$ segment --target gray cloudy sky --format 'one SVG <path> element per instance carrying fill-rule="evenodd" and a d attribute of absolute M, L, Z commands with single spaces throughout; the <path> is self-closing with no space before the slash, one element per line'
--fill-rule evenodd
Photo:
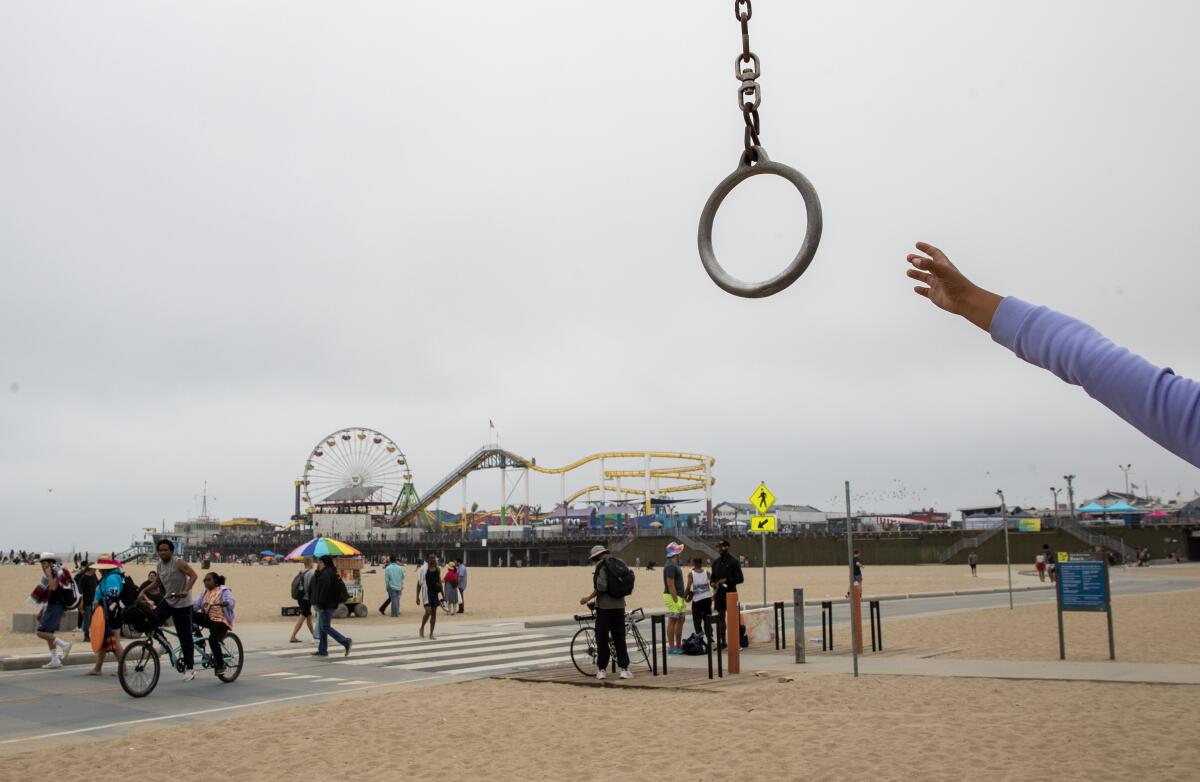
<path fill-rule="evenodd" d="M 742 140 L 732 63 L 741 43 L 729 1 L 590 2 L 289 3 L 8 3 L 0 12 L 0 380 L 0 546 L 111 548 L 139 528 L 193 514 L 205 479 L 221 514 L 287 519 L 292 483 L 315 440 L 341 426 L 374 426 L 402 444 L 423 490 L 477 447 L 494 418 L 508 447 L 550 465 L 609 448 L 691 450 L 716 456 L 717 499 L 743 499 L 761 478 L 784 500 L 834 509 L 843 479 L 851 479 L 865 509 L 886 512 L 987 502 L 1003 487 L 1010 504 L 1049 503 L 1048 488 L 1073 471 L 1082 496 L 1123 485 L 1118 463 L 1133 463 L 1133 482 L 1190 499 L 1200 476 L 1090 400 L 911 294 L 902 259 L 915 239 L 937 242 L 980 284 L 1070 312 L 1177 373 L 1200 376 L 1195 324 L 1200 51 L 1193 45 L 1200 7 L 1191 2 L 755 2 L 751 43 L 763 61 L 763 142 L 773 158 L 806 172 L 823 199 L 825 236 L 814 264 L 793 288 L 768 300 L 741 301 L 718 290 L 699 267 L 695 223 L 708 192 L 736 165 Z M 799 196 L 785 183 L 756 177 L 733 193 L 717 219 L 716 248 L 729 269 L 744 278 L 770 275 L 788 261 L 803 234 Z M 534 482 L 535 499 L 552 501 L 557 479 Z M 494 505 L 497 480 L 482 479 L 479 502 Z"/>

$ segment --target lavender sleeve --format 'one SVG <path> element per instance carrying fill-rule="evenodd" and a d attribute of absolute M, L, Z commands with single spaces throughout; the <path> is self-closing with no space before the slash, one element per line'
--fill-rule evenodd
<path fill-rule="evenodd" d="M 1122 347 L 1116 345 L 1087 324 L 1042 306 L 1036 306 L 1014 297 L 1007 297 L 999 305 L 992 320 L 990 332 L 994 341 L 1012 350 L 1019 358 L 1050 371 L 1066 382 L 1080 386 L 1091 396 L 1160 445 L 1195 466 L 1200 466 L 1200 382 L 1177 376 L 1170 368 L 1160 368 Z"/>

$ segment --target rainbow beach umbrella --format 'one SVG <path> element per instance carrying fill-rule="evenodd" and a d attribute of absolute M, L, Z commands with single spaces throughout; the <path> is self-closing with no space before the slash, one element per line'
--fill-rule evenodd
<path fill-rule="evenodd" d="M 291 551 L 284 559 L 289 560 L 298 560 L 306 557 L 317 558 L 325 555 L 338 556 L 360 556 L 361 552 L 349 544 L 327 537 L 318 537 L 305 543 Z"/>

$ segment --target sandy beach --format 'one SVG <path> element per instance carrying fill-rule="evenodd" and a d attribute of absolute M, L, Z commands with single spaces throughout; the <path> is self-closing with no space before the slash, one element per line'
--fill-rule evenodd
<path fill-rule="evenodd" d="M 99 758 L 140 763 L 150 746 L 174 779 L 278 779 L 301 771 L 301 766 L 318 756 L 320 773 L 367 782 L 413 776 L 545 780 L 677 779 L 704 782 L 730 779 L 1019 780 L 1041 778 L 1052 761 L 1056 778 L 1098 780 L 1194 780 L 1200 760 L 1193 724 L 1200 716 L 1195 687 L 874 676 L 815 675 L 786 684 L 761 679 L 722 693 L 602 689 L 489 680 L 339 698 L 330 702 L 288 706 L 198 725 L 137 729 L 119 738 L 54 743 L 55 767 L 84 768 Z M 4 769 L 14 779 L 27 779 L 45 771 L 45 746 L 33 751 L 4 751 Z"/>
<path fill-rule="evenodd" d="M 547 615 L 565 615 L 578 609 L 578 599 L 590 591 L 591 570 L 583 567 L 531 568 L 495 568 L 471 567 L 466 603 L 471 620 Z M 300 566 L 291 562 L 273 566 L 245 565 L 214 565 L 213 569 L 225 575 L 237 599 L 237 622 L 244 623 L 278 622 L 282 629 L 294 620 L 281 617 L 280 608 L 294 604 L 289 597 L 290 582 Z M 867 566 L 866 591 L 871 594 L 997 587 L 1006 584 L 1003 566 L 979 566 L 980 577 L 973 579 L 965 566 Z M 0 566 L 0 650 L 37 646 L 39 642 L 30 634 L 11 633 L 11 613 L 37 610 L 25 600 L 42 575 L 35 566 Z M 803 586 L 809 599 L 844 596 L 848 574 L 845 567 L 768 567 L 768 590 L 771 600 L 790 600 L 793 587 Z M 406 626 L 420 621 L 414 589 L 416 567 L 406 566 L 406 586 L 399 620 L 381 617 L 375 610 L 386 596 L 381 569 L 364 574 L 365 598 L 371 609 L 369 617 L 344 621 L 369 624 L 398 623 Z M 662 570 L 647 571 L 638 569 L 636 589 L 628 604 L 655 611 L 662 609 Z M 741 591 L 747 602 L 758 602 L 762 596 L 762 569 L 748 568 Z M 126 571 L 138 583 L 145 579 L 151 566 L 133 564 Z M 1018 583 L 1036 583 L 1036 578 L 1017 576 Z"/>

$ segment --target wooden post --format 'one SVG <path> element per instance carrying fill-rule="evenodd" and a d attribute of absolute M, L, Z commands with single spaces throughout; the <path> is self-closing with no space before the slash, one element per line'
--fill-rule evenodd
<path fill-rule="evenodd" d="M 859 655 L 863 654 L 863 635 L 861 629 L 861 617 L 862 587 L 861 583 L 854 583 L 852 587 L 851 602 L 851 617 L 854 649 Z"/>
<path fill-rule="evenodd" d="M 730 674 L 740 674 L 740 615 L 738 607 L 738 594 L 734 592 L 727 592 L 726 619 L 727 650 L 728 658 L 727 669 Z"/>

